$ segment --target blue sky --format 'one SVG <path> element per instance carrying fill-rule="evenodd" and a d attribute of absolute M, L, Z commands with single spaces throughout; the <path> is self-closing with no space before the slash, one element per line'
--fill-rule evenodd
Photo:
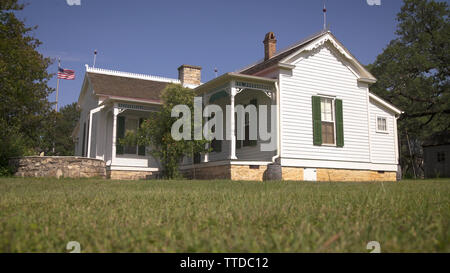
<path fill-rule="evenodd" d="M 38 50 L 46 56 L 54 58 L 61 57 L 62 67 L 75 70 L 77 79 L 73 81 L 64 80 L 60 82 L 60 106 L 77 101 L 84 76 L 84 64 L 92 65 L 94 49 L 98 50 L 96 67 L 177 78 L 177 69 L 182 63 L 203 66 L 202 81 L 206 82 L 214 77 L 214 67 L 219 68 L 219 74 L 237 70 L 262 58 L 264 34 L 273 30 L 278 41 L 277 48 L 280 49 L 321 30 L 323 26 L 322 0 L 194 0 L 190 1 L 182 0 L 81 0 L 81 6 L 69 6 L 65 0 L 20 0 L 30 4 L 17 15 L 26 20 L 27 26 L 38 25 L 34 35 L 43 42 Z M 390 41 L 395 38 L 396 16 L 402 4 L 402 0 L 381 0 L 381 6 L 369 6 L 365 0 L 327 0 L 327 18 L 331 31 L 350 51 L 363 64 L 372 63 Z M 57 61 L 48 70 L 56 73 Z M 51 87 L 56 87 L 55 77 L 50 82 Z M 54 92 L 49 99 L 54 102 Z"/>

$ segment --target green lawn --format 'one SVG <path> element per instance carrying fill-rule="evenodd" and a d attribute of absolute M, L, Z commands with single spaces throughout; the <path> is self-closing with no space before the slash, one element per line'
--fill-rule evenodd
<path fill-rule="evenodd" d="M 379 241 L 382 252 L 450 252 L 450 180 L 404 181 L 397 183 L 333 183 L 277 182 L 189 181 L 130 181 L 2 178 L 0 182 L 0 252 L 67 252 L 66 245 L 69 241 L 80 241 L 82 252 L 369 252 L 366 248 L 368 241 Z"/>

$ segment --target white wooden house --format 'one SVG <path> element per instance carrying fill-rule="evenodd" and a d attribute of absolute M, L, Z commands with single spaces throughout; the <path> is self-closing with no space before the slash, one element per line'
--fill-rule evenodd
<path fill-rule="evenodd" d="M 86 76 L 80 95 L 79 104 L 82 110 L 75 154 L 105 159 L 111 178 L 137 178 L 160 170 L 159 163 L 142 147 L 116 147 L 116 139 L 127 130 L 135 130 L 139 124 L 139 120 L 158 110 L 159 94 L 168 82 L 178 83 L 194 88 L 205 104 L 215 104 L 223 107 L 230 104 L 231 112 L 223 119 L 230 121 L 224 132 L 224 140 L 213 140 L 213 152 L 192 158 L 186 158 L 179 166 L 188 175 L 206 179 L 219 178 L 251 180 L 263 180 L 267 173 L 268 166 L 275 163 L 281 166 L 282 180 L 355 181 L 395 181 L 398 164 L 397 119 L 401 113 L 399 109 L 369 92 L 369 86 L 377 81 L 329 31 L 323 31 L 277 52 L 275 35 L 269 32 L 264 39 L 264 59 L 239 71 L 224 74 L 206 83 L 200 84 L 200 67 L 184 65 L 179 68 L 179 79 L 170 79 L 112 71 L 87 67 Z M 268 119 L 274 123 L 276 147 L 273 151 L 262 151 L 261 147 L 269 141 L 249 140 L 247 134 L 245 140 L 236 140 L 234 107 L 249 104 L 276 106 L 275 116 Z"/>

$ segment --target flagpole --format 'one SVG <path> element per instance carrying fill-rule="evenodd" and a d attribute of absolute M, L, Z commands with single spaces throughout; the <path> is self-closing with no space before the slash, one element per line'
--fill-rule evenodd
<path fill-rule="evenodd" d="M 95 68 L 97 54 L 97 50 L 95 48 L 94 54 L 94 58 L 93 67 Z"/>
<path fill-rule="evenodd" d="M 58 111 L 58 100 L 59 84 L 59 80 L 60 80 L 58 76 L 57 75 L 57 80 L 56 95 L 56 102 L 55 109 L 57 113 Z M 58 58 L 58 71 L 59 73 L 60 63 L 60 58 Z"/>

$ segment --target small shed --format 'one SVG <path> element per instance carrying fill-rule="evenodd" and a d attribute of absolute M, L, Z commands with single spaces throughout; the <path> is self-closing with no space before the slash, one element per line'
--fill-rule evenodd
<path fill-rule="evenodd" d="M 450 131 L 445 131 L 432 135 L 431 137 L 424 141 L 423 145 L 424 165 L 425 177 L 427 178 L 446 177 L 450 177 Z"/>

